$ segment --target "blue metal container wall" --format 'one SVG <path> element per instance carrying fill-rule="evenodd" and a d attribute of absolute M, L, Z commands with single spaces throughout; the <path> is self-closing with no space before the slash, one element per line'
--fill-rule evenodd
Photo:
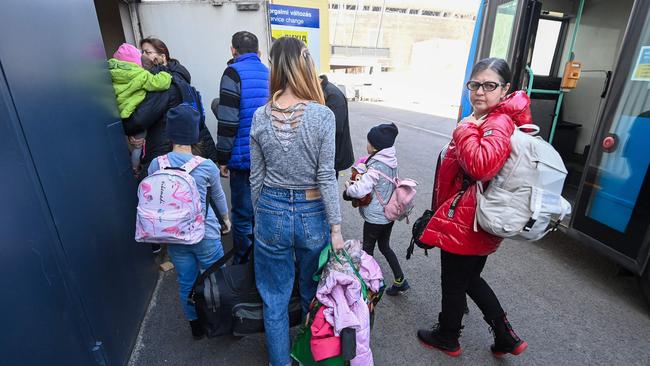
<path fill-rule="evenodd" d="M 92 359 L 88 349 L 92 342 L 87 324 L 83 322 L 82 308 L 66 282 L 57 259 L 61 257 L 60 243 L 35 170 L 22 134 L 4 78 L 0 75 L 0 169 L 3 173 L 0 185 L 0 201 L 3 205 L 1 217 L 3 238 L 0 242 L 0 269 L 0 287 L 3 293 L 0 303 L 0 318 L 5 326 L 0 335 L 0 352 L 3 364 L 11 365 L 24 364 L 30 365 L 46 359 L 51 364 L 91 364 Z"/>
<path fill-rule="evenodd" d="M 48 361 L 54 347 L 78 343 L 81 336 L 88 353 L 95 341 L 102 345 L 94 356 L 98 362 L 113 365 L 124 364 L 127 360 L 155 283 L 156 271 L 149 247 L 133 242 L 136 196 L 125 140 L 117 112 L 93 1 L 3 0 L 0 16 L 0 60 L 17 120 L 25 140 L 18 144 L 29 154 L 39 181 L 31 185 L 19 181 L 13 182 L 5 194 L 28 198 L 47 208 L 51 217 L 39 217 L 33 202 L 14 202 L 7 210 L 22 218 L 22 224 L 7 227 L 4 260 L 13 262 L 12 274 L 3 269 L 3 275 L 25 283 L 23 291 L 32 295 L 4 305 L 11 307 L 10 329 L 23 327 L 24 339 L 14 341 L 31 345 L 29 354 L 21 355 L 14 349 L 2 350 L 3 363 L 14 358 L 20 364 L 31 364 L 25 361 Z M 53 248 L 62 254 L 57 262 L 69 294 L 61 290 L 52 295 L 31 284 L 43 280 L 43 272 L 33 267 L 48 257 L 43 266 L 54 266 L 45 248 L 41 257 L 24 250 L 32 245 Z M 51 321 L 46 318 L 36 324 L 24 320 L 34 315 L 24 303 L 39 304 L 41 311 L 65 307 L 66 300 L 79 305 L 69 319 L 64 316 Z M 10 167 L 15 154 L 2 154 L 0 161 Z M 77 360 L 76 349 L 69 349 L 70 361 Z M 5 292 L 3 302 L 10 301 L 15 295 Z M 79 332 L 69 332 L 63 327 L 80 328 Z M 42 196 L 34 196 L 39 184 Z"/>

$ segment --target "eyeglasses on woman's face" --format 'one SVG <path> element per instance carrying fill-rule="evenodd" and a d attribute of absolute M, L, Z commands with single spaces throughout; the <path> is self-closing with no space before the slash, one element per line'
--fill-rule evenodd
<path fill-rule="evenodd" d="M 142 50 L 142 54 L 145 55 L 149 56 L 151 55 L 155 55 L 159 54 L 158 52 L 150 50 Z"/>
<path fill-rule="evenodd" d="M 485 92 L 490 92 L 495 90 L 499 87 L 501 86 L 502 88 L 506 84 L 491 81 L 481 82 L 469 80 L 466 85 L 466 88 L 471 91 L 476 91 L 480 88 L 482 87 Z"/>

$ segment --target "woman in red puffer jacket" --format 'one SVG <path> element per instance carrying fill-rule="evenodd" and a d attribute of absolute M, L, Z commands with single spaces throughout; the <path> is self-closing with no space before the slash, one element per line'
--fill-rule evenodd
<path fill-rule="evenodd" d="M 443 150 L 435 179 L 432 207 L 435 213 L 419 241 L 441 249 L 442 310 L 439 315 L 439 323 L 431 329 L 418 330 L 418 339 L 423 345 L 439 349 L 451 356 L 459 356 L 462 351 L 458 341 L 466 302 L 467 293 L 481 310 L 487 323 L 493 328 L 495 341 L 491 348 L 494 355 L 498 357 L 508 353 L 518 355 L 526 349 L 527 343 L 519 338 L 512 329 L 494 292 L 481 276 L 488 255 L 496 251 L 502 239 L 487 233 L 474 223 L 476 207 L 476 181 L 486 185 L 502 168 L 511 151 L 510 138 L 517 126 L 531 123 L 530 100 L 522 90 L 506 95 L 510 86 L 511 72 L 505 60 L 492 58 L 479 61 L 474 67 L 468 85 L 473 113 L 459 123 L 447 148 Z"/>

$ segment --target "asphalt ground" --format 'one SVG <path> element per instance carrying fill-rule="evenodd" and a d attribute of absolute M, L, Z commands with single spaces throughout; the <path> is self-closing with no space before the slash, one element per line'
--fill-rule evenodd
<path fill-rule="evenodd" d="M 377 308 L 371 344 L 376 365 L 650 365 L 650 307 L 644 300 L 635 277 L 620 275 L 617 266 L 585 245 L 559 233 L 553 233 L 541 241 L 534 243 L 505 240 L 498 251 L 489 257 L 483 276 L 495 291 L 517 333 L 530 344 L 527 351 L 519 356 L 508 356 L 501 360 L 494 359 L 489 350 L 492 338 L 478 308 L 468 300 L 470 312 L 464 319 L 464 330 L 460 341 L 465 353 L 455 359 L 438 352 L 422 348 L 415 338 L 416 329 L 433 326 L 440 308 L 440 278 L 439 251 L 431 251 L 427 257 L 420 249 L 409 262 L 404 259 L 410 236 L 410 228 L 402 221 L 394 226 L 391 244 L 398 255 L 412 289 L 398 297 L 385 296 Z M 224 337 L 194 341 L 181 311 L 174 271 L 162 275 L 129 365 L 267 365 L 263 334 L 239 339 Z M 438 152 L 447 141 L 454 126 L 453 120 L 396 109 L 361 103 L 350 103 L 351 132 L 357 157 L 365 154 L 366 132 L 374 125 L 393 120 L 401 130 L 396 143 L 401 176 L 420 181 L 415 212 L 417 216 L 430 205 L 435 162 Z M 345 239 L 361 239 L 363 222 L 357 212 L 346 202 L 342 202 L 343 231 Z M 376 250 L 376 255 L 388 283 L 393 280 L 385 259 Z"/>

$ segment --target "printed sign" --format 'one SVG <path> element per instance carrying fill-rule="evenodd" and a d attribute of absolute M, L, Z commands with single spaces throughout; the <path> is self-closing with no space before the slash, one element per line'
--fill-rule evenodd
<path fill-rule="evenodd" d="M 304 31 L 297 31 L 282 29 L 273 29 L 272 31 L 272 35 L 273 39 L 275 39 L 286 36 L 291 37 L 297 38 L 304 42 L 308 47 L 309 45 L 309 41 L 308 32 Z"/>
<path fill-rule="evenodd" d="M 645 46 L 641 48 L 641 50 L 634 71 L 632 75 L 632 80 L 637 81 L 650 81 L 650 46 Z"/>
<path fill-rule="evenodd" d="M 281 25 L 301 27 L 312 28 L 320 28 L 319 13 L 319 9 L 270 4 L 270 21 L 272 25 Z"/>
<path fill-rule="evenodd" d="M 275 39 L 285 36 L 297 38 L 304 42 L 307 46 L 310 54 L 317 68 L 320 68 L 320 18 L 319 9 L 315 8 L 309 8 L 272 4 L 270 4 L 269 12 L 272 31 L 272 38 Z"/>

